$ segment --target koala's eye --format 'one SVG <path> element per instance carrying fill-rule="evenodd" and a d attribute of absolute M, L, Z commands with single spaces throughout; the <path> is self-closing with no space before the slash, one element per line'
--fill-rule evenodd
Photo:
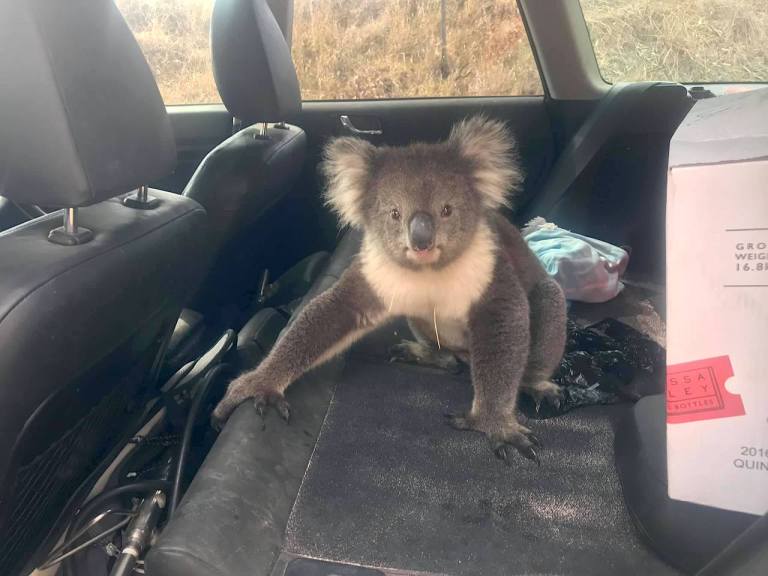
<path fill-rule="evenodd" d="M 444 217 L 450 217 L 453 211 L 452 206 L 448 204 L 447 204 L 445 205 L 444 205 L 441 211 L 441 216 Z"/>
<path fill-rule="evenodd" d="M 390 213 L 391 216 L 393 220 L 398 221 L 400 220 L 401 216 L 400 212 L 397 208 L 393 208 Z"/>

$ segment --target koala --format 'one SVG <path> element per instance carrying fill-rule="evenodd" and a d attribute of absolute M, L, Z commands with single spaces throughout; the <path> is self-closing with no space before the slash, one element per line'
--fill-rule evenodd
<path fill-rule="evenodd" d="M 537 463 L 540 443 L 532 431 L 517 421 L 516 406 L 519 391 L 527 392 L 537 401 L 559 402 L 559 389 L 550 379 L 563 354 L 566 336 L 565 298 L 558 284 L 548 276 L 515 227 L 500 212 L 522 180 L 513 139 L 504 124 L 479 115 L 456 124 L 445 142 L 416 143 L 403 147 L 376 147 L 360 138 L 344 137 L 333 140 L 326 148 L 322 169 L 327 179 L 326 200 L 342 224 L 363 230 L 361 250 L 335 285 L 313 299 L 278 340 L 270 353 L 257 368 L 234 379 L 212 417 L 220 425 L 240 402 L 252 398 L 260 412 L 271 405 L 288 421 L 290 410 L 283 393 L 298 377 L 349 348 L 355 341 L 393 318 L 406 316 L 417 340 L 403 344 L 400 352 L 418 359 L 439 359 L 439 354 L 452 353 L 469 365 L 474 394 L 469 412 L 447 416 L 455 428 L 485 433 L 496 456 L 510 464 L 510 446 Z"/>

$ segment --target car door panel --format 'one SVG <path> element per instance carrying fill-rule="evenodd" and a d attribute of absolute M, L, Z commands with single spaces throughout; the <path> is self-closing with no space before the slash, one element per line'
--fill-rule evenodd
<path fill-rule="evenodd" d="M 435 141 L 446 137 L 454 123 L 466 117 L 480 113 L 504 121 L 513 133 L 518 143 L 520 159 L 526 178 L 523 188 L 518 194 L 517 202 L 524 203 L 538 188 L 548 172 L 555 154 L 554 142 L 545 97 L 500 97 L 496 98 L 449 98 L 352 101 L 329 101 L 305 102 L 300 116 L 294 120 L 307 133 L 309 150 L 306 164 L 296 193 L 307 207 L 314 211 L 325 245 L 333 244 L 336 236 L 334 219 L 322 208 L 321 193 L 323 184 L 318 169 L 323 147 L 332 136 L 362 136 L 374 144 L 397 146 L 416 141 Z M 381 134 L 355 134 L 342 124 L 341 116 L 348 116 L 355 128 L 368 131 L 381 131 Z M 318 212 L 323 215 L 317 220 Z"/>

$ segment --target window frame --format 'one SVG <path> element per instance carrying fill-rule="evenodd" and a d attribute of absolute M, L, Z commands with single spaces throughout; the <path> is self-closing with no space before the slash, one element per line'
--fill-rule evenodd
<path fill-rule="evenodd" d="M 611 85 L 605 82 L 599 72 L 595 53 L 579 1 L 567 0 L 517 0 L 523 20 L 529 30 L 530 40 L 548 97 L 557 100 L 599 100 L 610 90 Z"/>

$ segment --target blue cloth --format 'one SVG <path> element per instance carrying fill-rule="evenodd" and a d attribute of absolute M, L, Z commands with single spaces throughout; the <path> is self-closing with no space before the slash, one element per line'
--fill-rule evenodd
<path fill-rule="evenodd" d="M 620 278 L 626 267 L 629 259 L 629 253 L 623 249 L 605 242 L 565 230 L 540 218 L 534 218 L 523 230 L 523 236 L 531 249 L 541 262 L 546 270 L 561 286 L 567 299 L 595 303 L 610 300 L 620 293 L 624 286 Z"/>

